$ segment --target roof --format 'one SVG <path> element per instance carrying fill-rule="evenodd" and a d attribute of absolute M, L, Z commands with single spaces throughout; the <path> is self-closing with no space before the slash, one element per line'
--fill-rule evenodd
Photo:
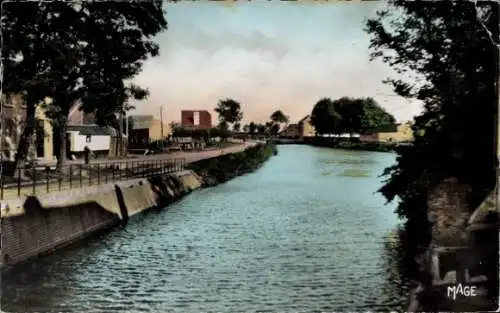
<path fill-rule="evenodd" d="M 201 112 L 205 112 L 209 114 L 211 113 L 207 110 L 181 110 L 181 113 L 188 113 Z"/>
<path fill-rule="evenodd" d="M 133 115 L 129 116 L 129 127 L 134 130 L 137 129 L 147 129 L 151 128 L 153 123 L 154 117 L 153 115 Z"/>
<path fill-rule="evenodd" d="M 114 128 L 110 127 L 94 125 L 68 125 L 67 127 L 67 131 L 70 132 L 79 132 L 80 135 L 93 136 L 116 136 L 117 132 Z"/>
<path fill-rule="evenodd" d="M 307 115 L 298 121 L 299 124 L 302 123 L 310 117 L 309 113 L 308 115 Z"/>
<path fill-rule="evenodd" d="M 298 126 L 300 125 L 297 124 L 289 124 L 289 125 L 284 128 L 284 129 L 279 132 L 282 132 L 293 131 L 298 130 Z"/>

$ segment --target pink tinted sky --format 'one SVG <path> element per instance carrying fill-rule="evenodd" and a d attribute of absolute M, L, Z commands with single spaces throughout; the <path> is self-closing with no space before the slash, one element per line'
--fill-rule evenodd
<path fill-rule="evenodd" d="M 372 97 L 396 117 L 398 121 L 410 120 L 421 111 L 421 105 L 396 96 L 388 85 L 382 83 L 383 79 L 394 75 L 390 68 L 379 61 L 369 62 L 369 36 L 363 31 L 365 19 L 373 16 L 384 2 L 343 2 L 297 3 L 273 1 L 238 2 L 232 5 L 195 1 L 194 2 L 166 3 L 165 8 L 169 29 L 156 37 L 160 45 L 160 55 L 146 62 L 142 73 L 134 81 L 150 90 L 150 99 L 136 103 L 136 110 L 130 114 L 151 114 L 158 116 L 162 105 L 164 122 L 179 121 L 181 109 L 201 109 L 210 110 L 214 124 L 217 119 L 213 110 L 218 100 L 228 97 L 240 101 L 244 115 L 244 124 L 250 121 L 265 122 L 274 110 L 281 109 L 293 122 L 310 113 L 315 102 L 323 97 L 338 98 L 343 96 L 360 97 Z"/>

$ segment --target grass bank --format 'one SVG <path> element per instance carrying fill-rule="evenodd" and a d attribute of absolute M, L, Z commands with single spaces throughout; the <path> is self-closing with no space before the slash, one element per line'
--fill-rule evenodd
<path fill-rule="evenodd" d="M 268 160 L 277 151 L 275 145 L 271 144 L 258 144 L 258 145 L 248 148 L 244 151 L 230 154 L 222 155 L 214 158 L 201 160 L 197 162 L 190 163 L 187 167 L 195 172 L 203 178 L 203 187 L 210 187 L 227 181 L 237 176 L 245 174 L 254 171 L 262 166 L 264 162 Z"/>

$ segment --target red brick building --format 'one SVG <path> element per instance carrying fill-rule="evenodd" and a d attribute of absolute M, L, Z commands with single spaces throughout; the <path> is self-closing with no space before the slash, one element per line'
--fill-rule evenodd
<path fill-rule="evenodd" d="M 188 128 L 211 128 L 212 126 L 211 114 L 205 110 L 181 110 L 181 127 Z"/>

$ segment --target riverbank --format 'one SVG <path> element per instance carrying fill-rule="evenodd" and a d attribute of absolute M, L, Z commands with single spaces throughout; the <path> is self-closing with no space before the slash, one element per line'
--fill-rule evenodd
<path fill-rule="evenodd" d="M 2 248 L 0 254 L 0 261 L 3 266 L 11 266 L 41 255 L 47 254 L 87 237 L 99 231 L 106 230 L 118 225 L 125 225 L 130 217 L 151 209 L 164 207 L 203 186 L 214 185 L 256 169 L 273 154 L 273 147 L 266 144 L 256 144 L 240 152 L 225 154 L 195 162 L 186 170 L 147 178 L 133 179 L 90 187 L 72 189 L 33 196 L 23 196 L 6 200 L 1 202 L 1 218 L 0 223 Z"/>
<path fill-rule="evenodd" d="M 202 187 L 210 187 L 227 181 L 233 178 L 256 170 L 276 152 L 276 147 L 271 144 L 260 143 L 252 147 L 249 147 L 243 151 L 230 154 L 223 155 L 219 157 L 210 159 L 206 159 L 191 163 L 187 167 L 197 173 L 202 178 Z"/>
<path fill-rule="evenodd" d="M 274 141 L 277 144 L 301 144 L 319 147 L 350 150 L 362 151 L 385 152 L 395 152 L 399 146 L 404 145 L 400 143 L 369 142 L 361 142 L 357 140 L 341 138 L 315 137 L 311 138 L 305 138 L 302 140 L 296 140 L 278 139 Z"/>

